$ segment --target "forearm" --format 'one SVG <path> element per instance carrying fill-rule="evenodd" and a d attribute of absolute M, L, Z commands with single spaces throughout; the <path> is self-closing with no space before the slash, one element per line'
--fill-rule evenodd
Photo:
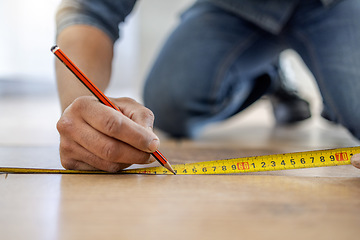
<path fill-rule="evenodd" d="M 108 85 L 110 80 L 112 59 L 113 55 L 113 42 L 107 34 L 94 27 L 86 25 L 74 25 L 65 29 L 58 35 L 57 44 L 79 68 L 97 86 L 98 86 L 103 92 Z M 64 111 L 77 97 L 91 94 L 60 61 L 56 61 L 55 69 L 59 95 L 62 111 Z"/>
<path fill-rule="evenodd" d="M 140 164 L 150 162 L 150 153 L 157 150 L 159 143 L 159 139 L 152 131 L 154 117 L 151 111 L 132 99 L 125 98 L 111 99 L 120 109 L 121 113 L 102 104 L 92 97 L 79 97 L 91 94 L 88 90 L 60 61 L 56 60 L 56 75 L 60 100 L 63 113 L 57 124 L 57 128 L 60 134 L 60 157 L 62 165 L 68 169 L 91 170 L 97 169 L 114 172 L 118 171 L 135 163 Z M 56 19 L 57 25 L 57 44 L 60 48 L 99 89 L 104 91 L 110 80 L 113 51 L 113 44 L 119 37 L 119 25 L 131 11 L 136 0 L 93 0 L 89 1 L 79 0 L 63 0 L 58 10 Z"/>

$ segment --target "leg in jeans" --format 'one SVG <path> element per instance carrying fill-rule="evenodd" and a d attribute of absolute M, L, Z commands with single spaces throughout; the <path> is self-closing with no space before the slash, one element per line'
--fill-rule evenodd
<path fill-rule="evenodd" d="M 176 137 L 195 137 L 206 124 L 228 118 L 251 104 L 266 93 L 271 83 L 270 78 L 257 78 L 262 74 L 266 72 L 271 68 L 270 63 L 274 61 L 285 47 L 276 41 L 276 37 L 235 16 L 208 4 L 202 4 L 192 8 L 183 15 L 181 23 L 171 35 L 160 53 L 146 82 L 144 96 L 145 105 L 153 111 L 156 117 L 155 126 Z"/>
<path fill-rule="evenodd" d="M 329 8 L 322 8 L 319 1 L 311 0 L 301 2 L 299 9 L 289 25 L 289 34 L 292 45 L 302 57 L 314 76 L 318 84 L 324 102 L 327 118 L 343 125 L 358 138 L 360 138 L 360 51 L 359 45 L 360 41 L 360 24 L 359 20 L 360 8 L 360 2 L 357 0 L 343 0 Z"/>

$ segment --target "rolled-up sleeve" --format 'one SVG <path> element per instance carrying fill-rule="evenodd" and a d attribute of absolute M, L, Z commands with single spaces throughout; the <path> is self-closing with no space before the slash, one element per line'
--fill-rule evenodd
<path fill-rule="evenodd" d="M 119 24 L 124 21 L 126 17 L 132 10 L 137 0 L 62 0 L 58 8 L 56 15 L 56 25 L 57 35 L 64 29 L 69 26 L 79 24 L 91 25 L 100 29 L 106 33 L 115 42 L 119 37 Z"/>

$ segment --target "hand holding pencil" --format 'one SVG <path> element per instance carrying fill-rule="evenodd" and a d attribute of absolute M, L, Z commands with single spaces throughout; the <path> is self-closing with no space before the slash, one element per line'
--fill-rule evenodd
<path fill-rule="evenodd" d="M 115 172 L 127 167 L 134 163 L 149 163 L 149 154 L 151 153 L 155 159 L 170 171 L 174 172 L 167 160 L 157 149 L 159 145 L 159 140 L 156 135 L 152 132 L 153 116 L 151 111 L 135 101 L 128 98 L 122 98 L 110 100 L 77 68 L 57 46 L 53 46 L 52 51 L 75 75 L 94 95 L 97 98 L 85 96 L 77 98 L 64 112 L 58 123 L 58 129 L 61 136 L 60 143 L 60 155 L 63 166 L 68 169 L 93 170 L 98 169 L 106 171 Z"/>

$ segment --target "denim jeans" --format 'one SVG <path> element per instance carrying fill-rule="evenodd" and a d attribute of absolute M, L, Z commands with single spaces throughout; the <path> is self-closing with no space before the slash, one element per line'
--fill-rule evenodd
<path fill-rule="evenodd" d="M 272 75 L 274 62 L 282 51 L 290 48 L 295 50 L 302 58 L 314 76 L 321 92 L 325 108 L 331 120 L 340 123 L 358 138 L 360 138 L 360 27 L 360 2 L 356 0 L 345 0 L 326 8 L 317 0 L 302 0 L 285 26 L 279 34 L 272 34 L 237 16 L 208 3 L 194 5 L 183 14 L 179 26 L 174 30 L 161 50 L 147 79 L 144 89 L 144 104 L 156 114 L 155 127 L 159 128 L 175 137 L 196 137 L 204 126 L 212 122 L 224 120 L 238 113 L 270 91 L 277 78 L 258 78 L 264 74 Z"/>

